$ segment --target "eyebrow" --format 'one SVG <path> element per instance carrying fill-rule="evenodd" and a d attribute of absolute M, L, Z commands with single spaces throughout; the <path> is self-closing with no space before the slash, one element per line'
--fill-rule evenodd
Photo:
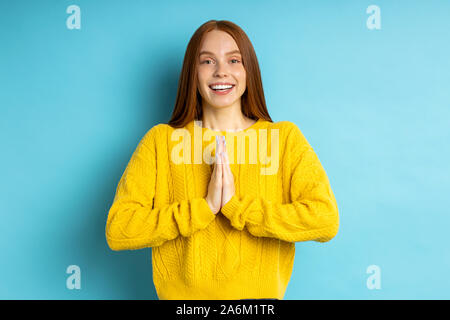
<path fill-rule="evenodd" d="M 215 54 L 209 51 L 201 51 L 199 54 L 199 56 L 205 54 L 213 55 Z M 225 54 L 229 55 L 234 54 L 238 53 L 236 54 L 241 54 L 239 50 L 235 50 L 231 51 Z"/>

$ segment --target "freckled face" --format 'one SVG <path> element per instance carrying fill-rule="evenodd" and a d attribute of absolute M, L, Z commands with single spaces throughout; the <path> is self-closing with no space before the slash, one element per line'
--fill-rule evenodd
<path fill-rule="evenodd" d="M 215 108 L 227 107 L 240 104 L 240 99 L 246 88 L 246 72 L 244 68 L 238 46 L 232 37 L 226 32 L 217 30 L 213 30 L 205 35 L 200 48 L 200 54 L 198 58 L 197 75 L 198 81 L 197 85 L 202 99 L 203 106 L 208 105 Z M 210 85 L 217 82 L 232 83 L 234 86 L 229 93 L 222 95 L 217 93 L 209 87 Z"/>

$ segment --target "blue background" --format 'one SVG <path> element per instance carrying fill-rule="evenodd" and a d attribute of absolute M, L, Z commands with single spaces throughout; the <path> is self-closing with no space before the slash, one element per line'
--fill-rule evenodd
<path fill-rule="evenodd" d="M 225 3 L 206 1 L 55 1 L 1 1 L 0 6 L 0 129 L 2 178 L 0 185 L 0 299 L 158 299 L 152 280 L 151 249 L 115 252 L 108 248 L 104 233 L 107 214 L 119 179 L 140 139 L 155 124 L 168 121 L 174 105 L 178 79 L 187 43 L 196 29 L 209 19 L 227 19 L 241 26 L 253 43 L 260 64 L 268 109 L 274 121 L 290 120 L 297 124 L 318 155 L 326 171 L 338 202 L 341 223 L 338 235 L 328 243 L 297 242 L 294 270 L 284 299 L 450 299 L 449 206 L 445 197 L 450 194 L 449 136 L 450 112 L 450 25 L 448 1 L 229 1 Z M 81 7 L 81 30 L 68 30 L 66 8 L 73 3 Z M 73 264 L 81 267 L 81 290 L 66 289 L 67 267 Z M 373 4 L 381 8 L 381 30 L 368 30 L 366 8 Z M 381 268 L 381 290 L 369 290 L 366 284 L 370 264 Z"/>

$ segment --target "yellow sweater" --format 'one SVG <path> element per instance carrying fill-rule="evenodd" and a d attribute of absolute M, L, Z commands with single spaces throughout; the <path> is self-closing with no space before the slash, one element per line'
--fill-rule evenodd
<path fill-rule="evenodd" d="M 337 234 L 339 226 L 338 207 L 327 176 L 317 156 L 298 127 L 291 121 L 270 122 L 260 119 L 246 130 L 236 132 L 214 131 L 192 121 L 183 128 L 177 129 L 163 123 L 153 126 L 142 138 L 132 156 L 118 184 L 113 203 L 109 211 L 106 224 L 106 239 L 111 250 L 129 250 L 152 247 L 153 279 L 159 299 L 166 300 L 275 298 L 283 299 L 292 271 L 295 253 L 295 242 L 308 241 L 327 242 Z M 223 207 L 217 215 L 213 214 L 205 199 L 212 171 L 216 144 L 215 135 L 223 135 L 226 139 L 226 147 L 235 184 L 235 195 Z"/>

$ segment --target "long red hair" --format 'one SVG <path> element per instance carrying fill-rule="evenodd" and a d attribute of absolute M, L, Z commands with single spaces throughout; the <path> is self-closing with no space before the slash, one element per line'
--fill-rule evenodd
<path fill-rule="evenodd" d="M 202 116 L 202 108 L 201 104 L 202 98 L 197 87 L 197 64 L 201 41 L 206 33 L 213 30 L 220 30 L 226 32 L 232 36 L 241 52 L 242 62 L 246 72 L 246 89 L 241 98 L 241 103 L 242 113 L 249 118 L 256 120 L 260 118 L 273 122 L 267 110 L 259 66 L 255 51 L 251 42 L 246 34 L 238 25 L 226 20 L 209 20 L 198 28 L 193 35 L 190 40 L 187 47 L 179 80 L 175 105 L 171 118 L 168 124 L 176 128 L 181 128 L 193 120 L 201 120 Z"/>

